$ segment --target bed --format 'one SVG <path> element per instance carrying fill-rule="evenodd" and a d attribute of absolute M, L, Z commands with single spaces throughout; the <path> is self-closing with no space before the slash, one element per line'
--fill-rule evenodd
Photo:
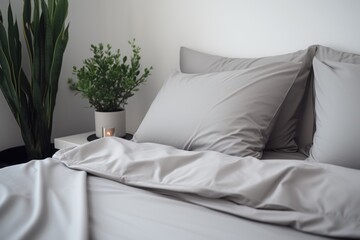
<path fill-rule="evenodd" d="M 164 84 L 131 141 L 110 137 L 102 138 L 74 148 L 62 149 L 49 158 L 0 169 L 0 235 L 2 239 L 286 239 L 360 239 L 360 171 L 359 132 L 356 127 L 360 119 L 360 113 L 353 105 L 360 100 L 357 92 L 360 86 L 360 55 L 342 52 L 323 46 L 311 46 L 306 49 L 283 55 L 253 59 L 245 58 L 229 58 L 211 55 L 182 47 L 180 53 L 180 71 L 174 72 Z"/>

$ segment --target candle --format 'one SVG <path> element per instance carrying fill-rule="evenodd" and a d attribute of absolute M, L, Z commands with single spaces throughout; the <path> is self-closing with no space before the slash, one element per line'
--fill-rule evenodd
<path fill-rule="evenodd" d="M 102 137 L 110 137 L 115 135 L 115 128 L 110 128 L 102 127 Z"/>

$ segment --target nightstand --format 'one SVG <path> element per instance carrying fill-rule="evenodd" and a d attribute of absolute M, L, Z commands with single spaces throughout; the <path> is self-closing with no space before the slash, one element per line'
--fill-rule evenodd
<path fill-rule="evenodd" d="M 97 139 L 95 135 L 95 132 L 87 132 L 85 133 L 84 133 L 73 135 L 57 138 L 54 139 L 54 145 L 55 149 L 62 149 L 71 147 L 75 147 L 89 142 L 90 141 Z M 123 138 L 128 140 L 132 139 L 133 135 L 127 133 Z"/>

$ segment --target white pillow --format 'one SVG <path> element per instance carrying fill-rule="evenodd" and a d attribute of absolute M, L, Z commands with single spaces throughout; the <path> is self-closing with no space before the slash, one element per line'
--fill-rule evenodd
<path fill-rule="evenodd" d="M 347 63 L 330 61 L 321 61 L 316 58 L 313 60 L 314 72 L 315 104 L 316 126 L 316 130 L 309 160 L 339 165 L 341 166 L 360 169 L 360 132 L 359 128 L 360 118 L 360 97 L 359 93 L 360 89 L 360 64 Z"/>
<path fill-rule="evenodd" d="M 187 74 L 176 72 L 166 81 L 150 108 L 133 139 L 137 142 L 152 142 L 164 144 L 187 150 L 211 150 L 238 156 L 252 156 L 260 158 L 278 112 L 301 67 L 301 63 L 283 62 L 277 62 L 241 70 L 201 74 Z"/>

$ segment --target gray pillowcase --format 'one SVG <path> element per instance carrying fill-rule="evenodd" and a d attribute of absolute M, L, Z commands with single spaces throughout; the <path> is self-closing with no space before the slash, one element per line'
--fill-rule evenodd
<path fill-rule="evenodd" d="M 314 68 L 315 110 L 316 120 L 316 132 L 315 132 L 309 160 L 314 161 L 333 164 L 351 168 L 360 169 L 360 134 L 358 126 L 360 122 L 360 113 L 358 105 L 360 102 L 360 97 L 359 93 L 360 87 L 360 64 L 345 63 L 330 61 L 321 61 L 315 58 L 313 62 Z"/>
<path fill-rule="evenodd" d="M 360 55 L 358 54 L 351 53 L 340 51 L 338 51 L 329 47 L 319 45 L 315 47 L 317 47 L 316 54 L 316 59 L 317 57 L 320 61 L 327 60 L 339 62 L 350 63 L 354 63 L 359 64 L 360 62 Z"/>
<path fill-rule="evenodd" d="M 305 98 L 306 102 L 302 106 L 303 108 L 300 113 L 300 119 L 297 128 L 297 135 L 295 139 L 301 150 L 305 154 L 309 157 L 309 152 L 313 142 L 313 136 L 316 129 L 315 122 L 314 104 L 313 87 L 313 81 L 312 78 L 308 87 Z M 320 61 L 327 60 L 339 62 L 360 64 L 360 55 L 346 52 L 338 51 L 328 47 L 317 45 L 316 48 L 316 56 Z"/>
<path fill-rule="evenodd" d="M 165 82 L 133 137 L 134 142 L 152 142 L 169 145 L 186 150 L 211 150 L 237 156 L 251 156 L 260 158 L 279 110 L 288 92 L 293 85 L 301 67 L 301 63 L 278 62 L 241 70 L 202 74 L 187 74 L 176 72 Z"/>
<path fill-rule="evenodd" d="M 185 73 L 202 73 L 217 72 L 250 68 L 274 62 L 292 62 L 303 63 L 293 85 L 282 106 L 272 132 L 267 143 L 266 149 L 287 152 L 296 152 L 298 147 L 294 139 L 296 133 L 296 129 L 299 117 L 299 107 L 301 104 L 303 98 L 310 72 L 312 60 L 315 53 L 316 47 L 309 47 L 308 49 L 282 55 L 258 58 L 229 58 L 207 54 L 182 47 L 180 51 L 180 70 Z M 311 132 L 311 137 L 313 133 Z"/>

